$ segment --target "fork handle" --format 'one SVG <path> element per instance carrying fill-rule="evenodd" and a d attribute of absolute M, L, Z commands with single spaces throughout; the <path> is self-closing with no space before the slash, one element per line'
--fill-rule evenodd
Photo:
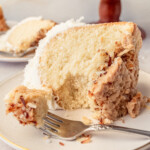
<path fill-rule="evenodd" d="M 113 130 L 122 131 L 126 132 L 131 133 L 142 135 L 150 137 L 150 131 L 143 130 L 131 128 L 123 127 L 119 126 L 109 125 L 109 127 Z"/>
<path fill-rule="evenodd" d="M 101 130 L 108 130 L 106 129 L 111 130 L 113 130 L 126 132 L 131 133 L 142 135 L 150 137 L 150 131 L 136 129 L 124 127 L 112 125 L 102 125 L 96 124 L 98 125 L 93 125 L 92 127 L 93 129 L 98 131 Z"/>

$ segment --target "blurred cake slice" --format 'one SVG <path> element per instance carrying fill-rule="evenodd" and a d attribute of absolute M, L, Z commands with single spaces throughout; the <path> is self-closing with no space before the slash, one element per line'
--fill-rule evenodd
<path fill-rule="evenodd" d="M 56 23 L 50 20 L 43 19 L 40 17 L 31 17 L 25 19 L 16 25 L 10 30 L 7 33 L 4 38 L 5 43 L 0 45 L 0 50 L 4 51 L 8 51 L 14 53 L 14 54 L 18 54 L 23 52 L 30 48 L 31 47 L 38 46 L 38 41 L 45 37 L 46 33 L 54 26 L 55 26 Z M 4 46 L 1 46 L 2 45 Z"/>
<path fill-rule="evenodd" d="M 52 99 L 52 94 L 50 91 L 48 92 L 40 90 L 33 89 L 29 89 L 24 86 L 20 86 L 16 88 L 9 93 L 6 98 L 6 112 L 9 113 L 13 113 L 13 114 L 21 124 L 26 125 L 30 124 L 34 125 L 38 127 L 42 126 L 43 122 L 42 119 L 46 114 L 48 110 L 48 108 L 47 101 Z"/>
<path fill-rule="evenodd" d="M 7 24 L 6 23 L 3 13 L 2 6 L 0 4 L 0 31 L 7 31 L 9 28 Z"/>

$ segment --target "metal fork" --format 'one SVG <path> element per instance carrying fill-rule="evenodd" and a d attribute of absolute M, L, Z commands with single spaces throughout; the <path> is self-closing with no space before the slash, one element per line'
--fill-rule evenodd
<path fill-rule="evenodd" d="M 52 135 L 56 137 L 57 138 L 64 140 L 73 140 L 75 139 L 82 134 L 89 131 L 96 131 L 109 130 L 122 131 L 126 132 L 133 133 L 150 137 L 150 131 L 148 131 L 136 129 L 124 127 L 112 125 L 104 125 L 98 124 L 90 125 L 86 125 L 79 121 L 75 121 L 62 118 L 50 112 L 49 111 L 44 119 L 43 117 L 44 122 L 44 126 L 41 129 L 42 131 L 48 135 Z"/>
<path fill-rule="evenodd" d="M 35 47 L 31 47 L 29 48 L 25 51 L 17 54 L 12 52 L 2 51 L 0 51 L 0 55 L 2 55 L 8 57 L 22 57 L 32 52 L 34 52 L 37 47 L 38 46 L 33 46 Z"/>

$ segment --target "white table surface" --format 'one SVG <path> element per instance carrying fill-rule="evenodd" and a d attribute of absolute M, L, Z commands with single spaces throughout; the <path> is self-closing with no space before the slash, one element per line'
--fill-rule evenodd
<path fill-rule="evenodd" d="M 5 17 L 9 20 L 15 20 L 19 21 L 24 18 L 30 16 L 39 16 L 41 15 L 45 17 L 45 18 L 49 18 L 54 20 L 58 22 L 64 21 L 70 18 L 78 18 L 81 16 L 85 16 L 85 22 L 93 22 L 98 20 L 98 10 L 99 0 L 44 0 L 0 0 L 0 2 L 2 5 L 4 9 Z M 148 0 L 125 0 L 127 1 L 122 1 L 122 9 L 121 20 L 132 21 L 133 21 L 140 25 L 145 30 L 147 34 L 147 38 L 143 41 L 143 46 L 140 52 L 140 65 L 141 69 L 149 73 L 150 73 L 150 68 L 149 64 L 150 60 L 150 13 L 149 5 L 150 7 L 150 1 Z M 8 63 L 0 62 L 0 82 L 15 74 L 20 71 L 24 69 L 26 63 Z M 10 147 L 1 141 L 0 142 L 0 150 L 15 150 Z"/>

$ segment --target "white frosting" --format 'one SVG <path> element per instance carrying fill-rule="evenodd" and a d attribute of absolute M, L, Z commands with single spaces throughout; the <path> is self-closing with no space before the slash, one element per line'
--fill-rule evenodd
<path fill-rule="evenodd" d="M 6 49 L 6 39 L 5 35 L 6 34 L 0 36 L 0 50 L 2 50 L 2 51 Z"/>
<path fill-rule="evenodd" d="M 0 38 L 0 41 L 2 41 L 0 44 L 0 49 L 6 49 L 6 51 L 11 51 L 12 49 L 14 50 L 18 49 L 12 45 L 8 42 L 8 37 L 10 36 L 14 29 L 15 29 L 19 26 L 29 21 L 34 20 L 40 20 L 43 18 L 40 16 L 38 17 L 29 17 L 23 20 L 11 28 L 5 35 Z"/>
<path fill-rule="evenodd" d="M 59 33 L 60 33 L 70 28 L 79 26 L 83 26 L 86 24 L 81 22 L 80 22 L 83 18 L 83 17 L 81 18 L 76 21 L 73 19 L 70 20 L 65 23 L 60 23 L 62 24 L 57 25 L 51 29 L 51 30 L 47 32 L 46 37 L 39 42 L 39 46 L 36 51 L 36 53 L 33 59 L 31 59 L 25 69 L 24 77 L 24 81 L 23 84 L 29 88 L 43 89 L 43 88 L 40 82 L 40 78 L 38 72 L 39 59 L 43 51 L 45 46 L 50 42 L 50 38 L 51 39 Z"/>
<path fill-rule="evenodd" d="M 73 19 L 70 20 L 65 23 L 60 23 L 62 24 L 57 25 L 50 30 L 46 35 L 46 37 L 39 42 L 39 46 L 36 51 L 36 53 L 33 59 L 31 59 L 25 69 L 24 74 L 24 80 L 23 84 L 29 88 L 42 89 L 46 89 L 43 87 L 42 86 L 40 82 L 40 79 L 38 71 L 39 60 L 40 56 L 43 51 L 45 46 L 49 43 L 51 39 L 59 33 L 60 33 L 70 28 L 79 26 L 83 26 L 86 24 L 79 22 L 84 18 L 81 18 L 76 21 Z M 61 109 L 61 108 L 52 97 L 52 100 L 48 101 L 49 110 L 50 109 L 54 110 L 57 109 Z"/>
<path fill-rule="evenodd" d="M 38 62 L 35 56 L 34 58 L 30 60 L 28 64 L 25 68 L 24 73 L 24 79 L 23 84 L 29 88 L 31 89 L 35 88 L 33 89 L 43 89 L 41 85 L 38 73 L 38 69 L 37 68 L 38 64 L 37 64 Z"/>

